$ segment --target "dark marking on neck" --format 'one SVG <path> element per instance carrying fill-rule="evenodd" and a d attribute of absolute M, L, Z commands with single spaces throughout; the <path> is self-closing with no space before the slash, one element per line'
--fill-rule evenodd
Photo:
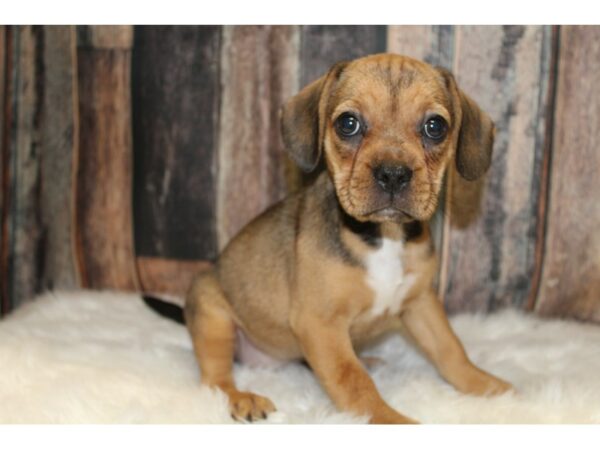
<path fill-rule="evenodd" d="M 409 242 L 411 241 L 418 240 L 422 235 L 424 231 L 423 224 L 419 221 L 408 222 L 403 224 L 403 228 L 405 236 L 405 242 Z"/>
<path fill-rule="evenodd" d="M 427 249 L 428 255 L 433 255 L 435 251 L 433 239 L 431 238 L 429 228 L 427 223 L 418 221 L 414 221 L 403 224 L 404 240 L 407 243 L 413 243 L 417 245 L 427 243 Z"/>
<path fill-rule="evenodd" d="M 378 247 L 381 242 L 381 228 L 379 224 L 372 222 L 361 222 L 355 219 L 343 211 L 341 211 L 343 224 L 345 228 L 361 238 L 363 242 L 372 247 Z"/>

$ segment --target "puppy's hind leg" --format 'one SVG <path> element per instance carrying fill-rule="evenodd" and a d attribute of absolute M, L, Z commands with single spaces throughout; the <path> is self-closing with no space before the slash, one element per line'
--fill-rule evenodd
<path fill-rule="evenodd" d="M 194 349 L 200 368 L 202 384 L 219 388 L 228 395 L 230 411 L 234 419 L 251 421 L 266 418 L 267 414 L 275 410 L 273 403 L 267 398 L 248 392 L 241 392 L 235 386 L 232 374 L 235 345 L 236 331 L 230 308 L 215 276 L 211 270 L 200 275 L 194 282 L 188 294 L 185 307 L 186 323 L 192 339 Z"/>

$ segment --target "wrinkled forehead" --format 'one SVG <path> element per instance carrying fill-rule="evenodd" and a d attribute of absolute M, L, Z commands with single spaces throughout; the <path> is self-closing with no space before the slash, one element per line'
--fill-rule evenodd
<path fill-rule="evenodd" d="M 350 63 L 342 72 L 333 91 L 329 111 L 335 114 L 345 109 L 356 110 L 363 113 L 395 115 L 419 115 L 428 111 L 440 114 L 450 123 L 452 112 L 452 98 L 443 76 L 431 66 L 416 60 L 399 57 L 397 58 L 379 58 L 371 60 Z"/>

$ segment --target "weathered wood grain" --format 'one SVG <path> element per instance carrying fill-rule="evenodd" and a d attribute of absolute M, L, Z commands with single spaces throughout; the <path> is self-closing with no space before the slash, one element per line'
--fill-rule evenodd
<path fill-rule="evenodd" d="M 211 26 L 191 27 L 144 26 L 135 28 L 135 45 L 133 55 L 133 122 L 135 165 L 135 181 L 134 196 L 136 251 L 138 256 L 190 260 L 213 259 L 217 253 L 215 224 L 216 196 L 216 165 L 219 107 L 219 52 L 221 36 L 220 27 Z"/>
<path fill-rule="evenodd" d="M 600 178 L 597 173 L 600 166 L 600 129 L 597 124 L 600 113 L 600 27 L 582 26 L 563 26 L 560 32 L 560 49 L 557 81 L 552 160 L 544 263 L 536 311 L 541 314 L 575 318 L 600 322 L 600 205 L 597 199 L 600 195 Z"/>
<path fill-rule="evenodd" d="M 353 59 L 370 54 L 386 51 L 386 35 L 387 31 L 385 26 L 332 26 L 311 25 L 301 27 L 301 52 L 300 83 L 301 87 L 313 81 L 323 75 L 336 62 Z"/>
<path fill-rule="evenodd" d="M 7 313 L 10 309 L 11 305 L 9 293 L 8 264 L 8 219 L 9 197 L 9 168 L 10 154 L 8 136 L 11 121 L 10 94 L 10 88 L 12 60 L 12 34 L 9 27 L 1 25 L 0 30 L 0 315 Z"/>
<path fill-rule="evenodd" d="M 548 90 L 545 115 L 545 127 L 544 148 L 539 173 L 535 175 L 538 180 L 540 188 L 539 200 L 537 206 L 537 236 L 535 250 L 535 266 L 531 281 L 531 287 L 527 301 L 524 307 L 527 311 L 533 311 L 537 303 L 539 294 L 543 267 L 546 238 L 546 232 L 547 224 L 550 219 L 548 212 L 548 204 L 550 191 L 549 187 L 552 156 L 556 101 L 556 92 L 558 69 L 560 25 L 553 25 L 551 31 L 550 69 L 548 80 Z"/>
<path fill-rule="evenodd" d="M 218 200 L 217 207 L 218 241 L 220 250 L 248 222 L 295 187 L 299 176 L 284 152 L 280 136 L 279 111 L 284 101 L 298 91 L 299 27 L 269 26 L 225 26 L 223 33 L 223 43 L 221 57 L 221 83 L 223 87 L 221 106 L 218 157 Z"/>
<path fill-rule="evenodd" d="M 34 296 L 40 289 L 40 260 L 42 259 L 43 239 L 40 223 L 40 155 L 39 140 L 35 133 L 35 129 L 39 116 L 39 101 L 40 85 L 36 76 L 38 61 L 37 59 L 40 27 L 21 26 L 12 28 L 13 37 L 12 48 L 14 63 L 10 84 L 11 94 L 11 115 L 7 149 L 9 158 L 8 178 L 4 185 L 8 185 L 6 234 L 4 243 L 7 253 L 6 282 L 11 306 L 15 307 Z"/>
<path fill-rule="evenodd" d="M 531 281 L 535 270 L 535 253 L 539 230 L 537 212 L 541 193 L 539 179 L 545 145 L 545 131 L 551 51 L 551 27 L 533 26 L 466 26 L 455 29 L 456 42 L 454 70 L 460 87 L 479 103 L 481 107 L 491 115 L 496 124 L 497 130 L 492 166 L 486 178 L 480 182 L 469 183 L 460 178 L 454 170 L 450 172 L 447 197 L 441 284 L 449 311 L 472 310 L 486 311 L 508 305 L 524 306 L 532 287 Z"/>
<path fill-rule="evenodd" d="M 73 193 L 73 158 L 77 151 L 78 140 L 77 113 L 77 67 L 75 26 L 44 26 L 40 31 L 39 52 L 40 52 L 37 75 L 40 83 L 40 107 L 37 128 L 41 158 L 40 165 L 40 217 L 44 248 L 42 254 L 40 280 L 42 289 L 65 289 L 79 286 L 79 276 L 75 263 L 73 223 L 74 216 Z"/>
<path fill-rule="evenodd" d="M 130 50 L 133 45 L 134 27 L 126 25 L 111 25 L 109 26 L 83 26 L 77 27 L 77 36 L 78 44 L 83 47 L 89 47 L 99 49 L 110 49 L 115 50 L 117 49 Z"/>
<path fill-rule="evenodd" d="M 3 206 L 3 196 L 2 191 L 4 163 L 2 156 L 1 158 L 2 153 L 5 131 L 4 132 L 5 122 L 5 96 L 6 64 L 6 26 L 0 26 L 0 217 L 2 216 Z"/>
<path fill-rule="evenodd" d="M 425 61 L 435 66 L 442 66 L 452 71 L 454 50 L 454 26 L 413 26 L 388 26 L 387 31 L 387 51 L 408 56 Z M 445 185 L 440 194 L 438 207 L 434 216 L 430 222 L 430 228 L 435 247 L 438 254 L 442 252 L 443 244 L 444 214 L 445 202 Z"/>
<path fill-rule="evenodd" d="M 5 167 L 5 163 L 1 157 L 4 146 L 5 129 L 6 125 L 5 121 L 6 117 L 5 109 L 6 107 L 5 103 L 7 86 L 7 50 L 7 26 L 2 25 L 0 28 L 0 217 L 3 210 L 3 192 L 1 188 L 3 184 L 3 171 Z"/>
<path fill-rule="evenodd" d="M 407 26 L 387 26 L 387 50 L 392 53 L 400 54 L 412 57 L 429 63 L 436 66 L 442 66 L 452 70 L 454 50 L 454 32 L 455 28 L 452 26 L 442 26 L 411 25 Z"/>
<path fill-rule="evenodd" d="M 78 260 L 84 287 L 125 289 L 132 290 L 138 287 L 133 240 L 132 203 L 132 155 L 130 80 L 131 51 L 120 47 L 119 40 L 115 49 L 104 47 L 99 49 L 82 45 L 78 49 L 78 65 L 80 133 L 77 162 L 76 205 L 76 231 Z"/>
<path fill-rule="evenodd" d="M 194 277 L 200 272 L 212 267 L 212 263 L 206 261 L 178 260 L 150 257 L 138 257 L 137 262 L 141 287 L 144 292 L 162 295 L 172 295 L 180 298 L 184 298 L 189 288 Z"/>

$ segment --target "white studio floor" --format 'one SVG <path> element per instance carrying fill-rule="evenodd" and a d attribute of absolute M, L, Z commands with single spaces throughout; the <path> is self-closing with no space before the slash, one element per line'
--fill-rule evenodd
<path fill-rule="evenodd" d="M 0 322 L 0 423 L 232 423 L 223 395 L 200 386 L 198 371 L 186 330 L 181 326 L 158 316 L 147 308 L 138 295 L 104 292 L 81 291 L 69 293 L 50 293 L 20 309 Z M 384 398 L 395 408 L 424 423 L 600 423 L 600 327 L 567 321 L 545 320 L 509 310 L 488 316 L 461 315 L 452 318 L 453 325 L 475 363 L 513 383 L 519 392 L 490 399 L 470 397 L 457 392 L 443 381 L 426 361 L 398 336 L 392 336 L 367 353 L 385 359 L 371 373 Z M 364 423 L 365 419 L 337 413 L 311 372 L 301 364 L 290 364 L 280 369 L 254 369 L 236 366 L 235 376 L 240 387 L 268 396 L 279 408 L 266 423 Z"/>

